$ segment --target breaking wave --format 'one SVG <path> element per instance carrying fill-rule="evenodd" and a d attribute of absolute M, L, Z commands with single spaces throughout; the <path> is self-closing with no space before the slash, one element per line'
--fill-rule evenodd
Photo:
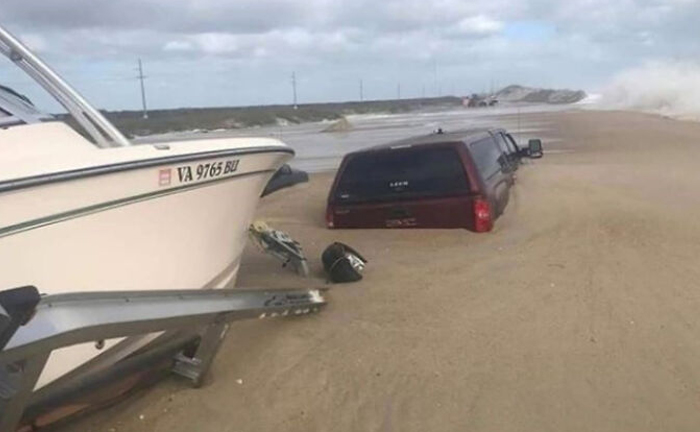
<path fill-rule="evenodd" d="M 651 112 L 678 117 L 700 117 L 700 64 L 695 63 L 681 62 L 664 63 L 654 62 L 640 67 L 624 71 L 613 78 L 611 82 L 603 91 L 599 102 L 603 107 L 617 109 L 630 109 Z"/>

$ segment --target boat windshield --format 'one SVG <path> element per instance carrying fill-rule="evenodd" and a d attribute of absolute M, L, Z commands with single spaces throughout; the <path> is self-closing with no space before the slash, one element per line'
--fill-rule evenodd
<path fill-rule="evenodd" d="M 26 96 L 16 91 L 9 87 L 0 84 L 0 126 L 7 127 L 15 125 L 37 123 L 37 122 L 54 120 L 55 118 L 51 115 L 43 112 L 36 108 L 30 99 Z"/>
<path fill-rule="evenodd" d="M 5 29 L 0 26 L 0 52 L 50 95 L 70 116 L 74 122 L 74 127 L 97 146 L 103 148 L 110 147 L 129 146 L 130 142 L 96 109 L 92 106 L 74 89 L 70 86 L 55 72 L 16 38 Z M 29 98 L 11 88 L 8 82 L 0 82 L 0 110 L 4 111 L 0 117 L 0 126 L 34 123 L 52 119 L 50 115 L 44 114 L 41 110 L 37 110 Z"/>

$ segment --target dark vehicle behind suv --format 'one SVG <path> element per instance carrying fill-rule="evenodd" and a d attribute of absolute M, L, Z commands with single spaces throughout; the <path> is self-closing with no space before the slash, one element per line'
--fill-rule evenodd
<path fill-rule="evenodd" d="M 514 180 L 514 173 L 523 157 L 542 157 L 541 140 L 531 140 L 527 149 L 520 149 L 510 135 L 499 129 L 472 129 L 412 138 L 348 154 L 343 159 L 328 197 L 327 224 L 329 228 L 464 228 L 478 232 L 490 231 L 496 218 L 502 214 L 509 200 L 509 192 Z"/>

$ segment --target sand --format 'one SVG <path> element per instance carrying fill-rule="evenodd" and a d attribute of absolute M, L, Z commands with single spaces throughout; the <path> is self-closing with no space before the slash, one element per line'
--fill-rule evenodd
<path fill-rule="evenodd" d="M 250 247 L 238 283 L 243 286 L 324 286 L 318 260 L 322 248 L 336 239 L 358 248 L 370 261 L 363 282 L 331 287 L 328 307 L 319 315 L 295 319 L 235 323 L 203 389 L 190 389 L 184 381 L 172 378 L 109 409 L 76 422 L 62 430 L 189 432 L 254 431 L 622 431 L 697 430 L 700 423 L 700 266 L 696 265 L 700 256 L 700 124 L 674 121 L 650 115 L 619 112 L 573 112 L 546 115 L 559 141 L 545 145 L 550 154 L 521 168 L 511 203 L 491 234 L 476 234 L 460 230 L 383 230 L 331 231 L 323 228 L 324 204 L 332 175 L 314 175 L 309 183 L 263 199 L 258 215 L 301 241 L 312 260 L 313 277 L 305 281 Z"/>

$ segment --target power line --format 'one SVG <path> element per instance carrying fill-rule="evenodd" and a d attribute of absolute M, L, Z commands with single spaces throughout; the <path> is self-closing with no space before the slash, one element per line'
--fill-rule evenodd
<path fill-rule="evenodd" d="M 139 74 L 138 79 L 140 80 L 141 96 L 142 100 L 143 116 L 144 119 L 148 119 L 147 100 L 146 101 L 145 85 L 144 81 L 146 77 L 143 73 L 142 59 L 138 59 L 138 68 Z"/>

